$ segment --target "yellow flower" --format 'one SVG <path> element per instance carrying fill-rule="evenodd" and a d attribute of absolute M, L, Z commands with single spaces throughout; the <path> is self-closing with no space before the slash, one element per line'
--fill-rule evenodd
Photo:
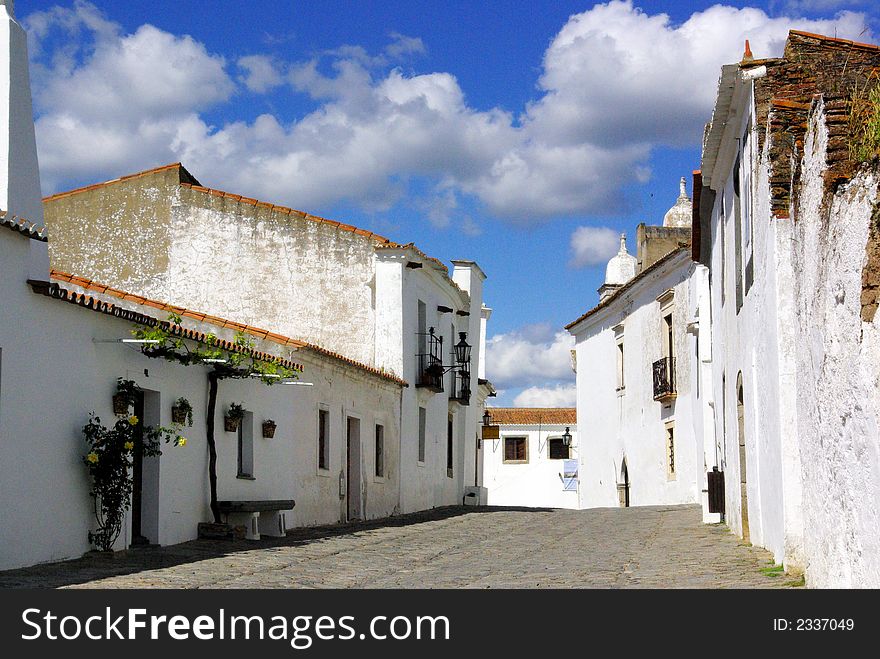
<path fill-rule="evenodd" d="M 92 452 L 87 455 L 87 460 L 91 463 L 93 464 L 98 462 L 98 456 L 96 453 Z"/>
<path fill-rule="evenodd" d="M 127 450 L 132 450 L 134 447 L 134 443 L 130 441 L 129 442 L 125 442 L 124 447 Z"/>
<path fill-rule="evenodd" d="M 184 437 L 180 437 L 179 436 L 177 445 L 180 446 L 185 446 L 187 442 L 187 439 Z"/>
<path fill-rule="evenodd" d="M 129 424 L 133 426 L 137 425 L 139 421 L 138 417 L 134 415 L 133 415 L 128 418 L 128 420 Z"/>

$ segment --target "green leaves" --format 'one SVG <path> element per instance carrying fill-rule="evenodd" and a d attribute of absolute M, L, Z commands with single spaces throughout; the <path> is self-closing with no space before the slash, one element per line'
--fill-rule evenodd
<path fill-rule="evenodd" d="M 235 333 L 232 343 L 235 349 L 226 349 L 215 334 L 206 334 L 202 340 L 184 339 L 178 332 L 183 318 L 178 314 L 170 313 L 167 320 L 154 326 L 139 325 L 131 332 L 136 339 L 152 342 L 143 344 L 141 350 L 147 357 L 160 358 L 186 365 L 211 365 L 221 378 L 229 378 L 240 379 L 250 377 L 258 377 L 265 385 L 271 385 L 285 379 L 296 379 L 298 375 L 296 371 L 283 365 L 281 358 L 260 359 L 253 355 L 255 349 L 252 337 L 241 331 Z"/>

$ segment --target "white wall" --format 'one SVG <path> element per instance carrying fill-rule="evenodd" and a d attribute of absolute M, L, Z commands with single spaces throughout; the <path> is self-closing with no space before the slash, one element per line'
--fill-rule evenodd
<path fill-rule="evenodd" d="M 500 429 L 500 440 L 484 440 L 482 444 L 483 464 L 483 484 L 488 490 L 488 505 L 499 506 L 517 506 L 578 509 L 578 491 L 564 491 L 562 477 L 564 460 L 549 459 L 549 438 L 561 438 L 566 426 L 560 425 L 545 425 L 540 427 L 533 425 L 502 425 Z M 526 437 L 528 446 L 527 463 L 504 463 L 504 437 Z M 577 433 L 575 427 L 569 426 L 573 438 L 570 453 L 571 459 L 578 458 Z"/>
<path fill-rule="evenodd" d="M 93 341 L 128 337 L 131 323 L 34 293 L 26 283 L 29 239 L 4 229 L 0 233 L 0 256 L 5 284 L 0 290 L 0 308 L 7 310 L 0 317 L 0 501 L 4 509 L 4 523 L 0 532 L 0 569 L 77 556 L 88 550 L 87 533 L 93 523 L 86 470 L 80 459 L 87 448 L 80 431 L 93 410 L 107 423 L 115 422 L 110 404 L 117 377 L 133 378 L 147 391 L 158 392 L 160 423 L 170 425 L 170 406 L 180 395 L 189 399 L 194 409 L 194 426 L 183 430 L 189 442 L 183 447 L 164 446 L 159 468 L 159 537 L 150 539 L 165 545 L 193 539 L 200 521 L 210 521 L 204 412 L 207 406 L 207 379 L 205 367 L 189 367 L 145 357 L 133 346 Z M 218 454 L 218 494 L 220 499 L 296 499 L 296 508 L 288 518 L 288 526 L 330 523 L 344 519 L 344 503 L 339 496 L 339 475 L 345 460 L 344 417 L 360 417 L 362 433 L 363 513 L 368 518 L 390 515 L 399 510 L 399 433 L 400 395 L 398 385 L 302 350 L 296 357 L 306 367 L 301 380 L 315 383 L 313 387 L 266 386 L 257 381 L 220 381 L 215 434 Z M 254 416 L 254 480 L 237 479 L 237 434 L 223 432 L 222 414 L 230 402 L 241 402 Z M 317 470 L 317 409 L 322 404 L 330 410 L 330 471 L 326 475 Z M 385 425 L 385 477 L 374 477 L 374 423 Z M 274 439 L 262 439 L 261 422 L 269 417 L 279 424 Z M 131 539 L 127 528 L 117 545 L 124 548 Z"/>
<path fill-rule="evenodd" d="M 744 288 L 742 309 L 737 309 L 735 284 L 737 267 L 744 272 L 749 249 L 741 233 L 742 257 L 737 261 L 733 171 L 738 140 L 750 123 L 755 126 L 752 81 L 740 79 L 737 83 L 731 117 L 725 131 L 712 179 L 715 201 L 711 216 L 712 326 L 715 432 L 721 443 L 721 467 L 725 472 L 726 500 L 725 521 L 735 533 L 743 537 L 737 398 L 737 380 L 741 373 L 743 392 L 743 408 L 750 542 L 771 550 L 776 560 L 795 564 L 802 541 L 795 481 L 799 459 L 796 452 L 783 459 L 783 446 L 792 447 L 794 372 L 785 356 L 795 349 L 791 311 L 791 269 L 783 254 L 790 248 L 791 219 L 770 216 L 769 139 L 765 141 L 763 153 L 745 151 L 742 161 L 751 165 L 751 213 L 754 283 L 748 291 Z M 749 210 L 743 201 L 742 232 L 745 228 L 745 215 Z M 750 143 L 757 144 L 757 130 L 753 130 Z"/>
<path fill-rule="evenodd" d="M 581 475 L 580 504 L 584 508 L 619 506 L 617 485 L 621 482 L 621 466 L 626 457 L 630 483 L 630 505 L 645 505 L 693 503 L 700 501 L 696 475 L 702 467 L 696 456 L 690 390 L 692 386 L 691 359 L 694 338 L 686 333 L 689 311 L 689 280 L 692 270 L 689 254 L 682 253 L 657 269 L 601 310 L 571 329 L 576 338 L 577 364 L 577 401 L 579 426 L 591 428 L 590 433 L 582 433 L 580 444 Z M 664 404 L 654 401 L 652 363 L 662 357 L 662 321 L 658 296 L 673 288 L 673 325 L 677 397 L 673 402 Z M 625 390 L 617 392 L 617 350 L 614 327 L 624 324 L 624 348 Z M 666 425 L 674 422 L 676 477 L 668 480 L 666 464 Z"/>
<path fill-rule="evenodd" d="M 825 195 L 826 152 L 828 137 L 821 101 L 815 109 L 805 141 L 799 201 L 791 242 L 791 259 L 798 276 L 794 281 L 795 339 L 799 345 L 793 365 L 797 372 L 797 430 L 801 454 L 810 458 L 802 461 L 803 500 L 807 583 L 817 587 L 880 587 L 880 394 L 880 350 L 879 313 L 869 322 L 861 320 L 862 272 L 866 264 L 866 246 L 878 192 L 877 168 L 865 168 L 831 197 Z"/>

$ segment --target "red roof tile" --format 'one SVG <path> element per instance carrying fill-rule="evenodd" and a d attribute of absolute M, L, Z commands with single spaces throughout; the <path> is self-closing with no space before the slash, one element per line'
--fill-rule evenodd
<path fill-rule="evenodd" d="M 490 408 L 488 410 L 491 416 L 491 422 L 496 425 L 573 425 L 577 423 L 577 413 L 576 408 Z"/>

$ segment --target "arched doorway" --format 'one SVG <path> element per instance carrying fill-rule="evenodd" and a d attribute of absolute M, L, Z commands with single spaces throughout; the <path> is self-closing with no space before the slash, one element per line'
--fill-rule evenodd
<path fill-rule="evenodd" d="M 630 507 L 630 484 L 626 459 L 624 457 L 620 472 L 620 479 L 617 487 L 618 489 L 619 503 L 620 507 Z"/>
<path fill-rule="evenodd" d="M 737 378 L 737 426 L 739 449 L 741 504 L 742 535 L 744 541 L 750 542 L 750 537 L 748 511 L 747 470 L 747 462 L 744 415 L 744 398 L 742 376 L 741 371 Z"/>

